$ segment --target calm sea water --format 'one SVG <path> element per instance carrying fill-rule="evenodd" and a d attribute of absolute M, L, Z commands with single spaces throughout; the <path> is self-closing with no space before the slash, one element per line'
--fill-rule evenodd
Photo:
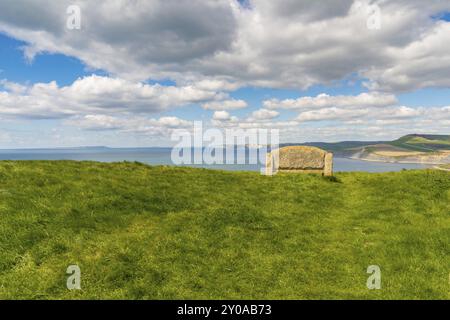
<path fill-rule="evenodd" d="M 111 162 L 130 161 L 137 161 L 153 165 L 174 165 L 171 159 L 172 148 L 117 148 L 112 149 L 108 148 L 68 148 L 66 149 L 32 149 L 10 150 L 0 150 L 0 160 L 66 160 L 89 161 Z M 370 162 L 345 158 L 334 158 L 334 171 L 339 172 L 359 171 L 372 172 L 381 172 L 400 171 L 403 169 L 423 169 L 431 166 L 416 164 L 402 164 L 392 163 Z M 233 165 L 192 165 L 192 167 L 199 167 L 239 171 L 245 170 L 252 171 L 259 171 L 262 166 L 251 164 L 237 164 Z M 244 160 L 248 163 L 249 155 L 246 156 Z"/>

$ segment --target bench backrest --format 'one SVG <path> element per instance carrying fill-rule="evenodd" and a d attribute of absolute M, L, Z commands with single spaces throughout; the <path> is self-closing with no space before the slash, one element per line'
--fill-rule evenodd
<path fill-rule="evenodd" d="M 266 174 L 272 174 L 279 171 L 292 172 L 320 173 L 324 175 L 332 175 L 333 155 L 326 151 L 316 147 L 304 146 L 289 146 L 274 150 L 268 154 L 266 162 Z"/>

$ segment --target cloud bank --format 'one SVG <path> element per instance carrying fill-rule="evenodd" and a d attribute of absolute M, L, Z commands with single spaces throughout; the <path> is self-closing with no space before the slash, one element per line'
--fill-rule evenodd
<path fill-rule="evenodd" d="M 450 88 L 450 22 L 438 19 L 439 14 L 450 11 L 450 2 L 437 0 L 335 0 L 321 1 L 299 0 L 251 0 L 247 1 L 225 0 L 206 1 L 200 0 L 103 0 L 95 1 L 73 0 L 5 0 L 0 2 L 0 32 L 24 42 L 23 55 L 31 63 L 38 54 L 56 53 L 78 58 L 94 73 L 101 69 L 106 76 L 91 75 L 76 80 L 69 86 L 59 86 L 57 82 L 25 84 L 11 82 L 6 79 L 0 82 L 0 118 L 5 119 L 61 119 L 65 124 L 85 130 L 139 132 L 165 136 L 171 128 L 187 126 L 190 122 L 168 113 L 195 104 L 208 116 L 212 126 L 271 127 L 283 129 L 287 138 L 320 135 L 337 138 L 359 131 L 358 135 L 377 136 L 388 126 L 392 136 L 414 129 L 435 132 L 447 131 L 450 117 L 448 107 L 423 106 L 415 107 L 399 105 L 398 94 L 427 88 Z M 300 96 L 289 99 L 266 97 L 261 105 L 255 106 L 244 99 L 234 98 L 232 93 L 241 88 L 251 87 L 305 90 L 317 85 L 330 87 L 343 82 L 362 82 L 366 92 L 350 95 L 324 93 L 314 96 Z M 66 26 L 68 5 L 78 5 L 81 9 L 81 30 L 69 30 Z M 367 24 L 379 14 L 379 27 L 371 28 Z M 173 80 L 173 85 L 149 84 L 166 79 Z"/>
<path fill-rule="evenodd" d="M 353 75 L 367 79 L 367 87 L 385 91 L 406 90 L 432 86 L 449 86 L 450 53 L 444 44 L 450 41 L 450 23 L 432 18 L 438 14 L 450 9 L 450 2 L 437 0 L 421 1 L 417 0 L 369 1 L 336 0 L 323 2 L 306 0 L 250 0 L 246 6 L 235 0 L 204 1 L 200 0 L 147 0 L 85 1 L 16 0 L 0 2 L 0 31 L 27 42 L 25 53 L 29 59 L 43 52 L 60 53 L 78 58 L 91 68 L 105 70 L 115 76 L 128 79 L 139 80 L 172 78 L 179 83 L 209 79 L 225 81 L 240 85 L 305 88 L 315 84 L 331 83 Z M 66 29 L 67 7 L 72 4 L 79 5 L 82 13 L 82 30 Z M 372 30 L 366 27 L 374 4 L 380 8 L 380 30 Z"/>

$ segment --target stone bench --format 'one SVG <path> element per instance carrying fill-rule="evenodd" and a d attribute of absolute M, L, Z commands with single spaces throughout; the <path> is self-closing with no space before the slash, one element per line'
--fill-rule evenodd
<path fill-rule="evenodd" d="M 268 153 L 266 159 L 266 175 L 272 175 L 278 172 L 289 172 L 312 173 L 321 174 L 325 176 L 333 176 L 333 154 L 316 147 L 302 146 L 289 146 L 274 150 Z"/>

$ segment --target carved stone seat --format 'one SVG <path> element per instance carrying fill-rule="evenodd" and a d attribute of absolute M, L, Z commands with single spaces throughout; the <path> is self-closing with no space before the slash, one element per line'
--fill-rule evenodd
<path fill-rule="evenodd" d="M 302 146 L 289 146 L 274 150 L 267 154 L 266 161 L 266 175 L 272 175 L 278 172 L 289 172 L 312 173 L 317 173 L 326 176 L 333 176 L 333 154 L 316 147 Z"/>

